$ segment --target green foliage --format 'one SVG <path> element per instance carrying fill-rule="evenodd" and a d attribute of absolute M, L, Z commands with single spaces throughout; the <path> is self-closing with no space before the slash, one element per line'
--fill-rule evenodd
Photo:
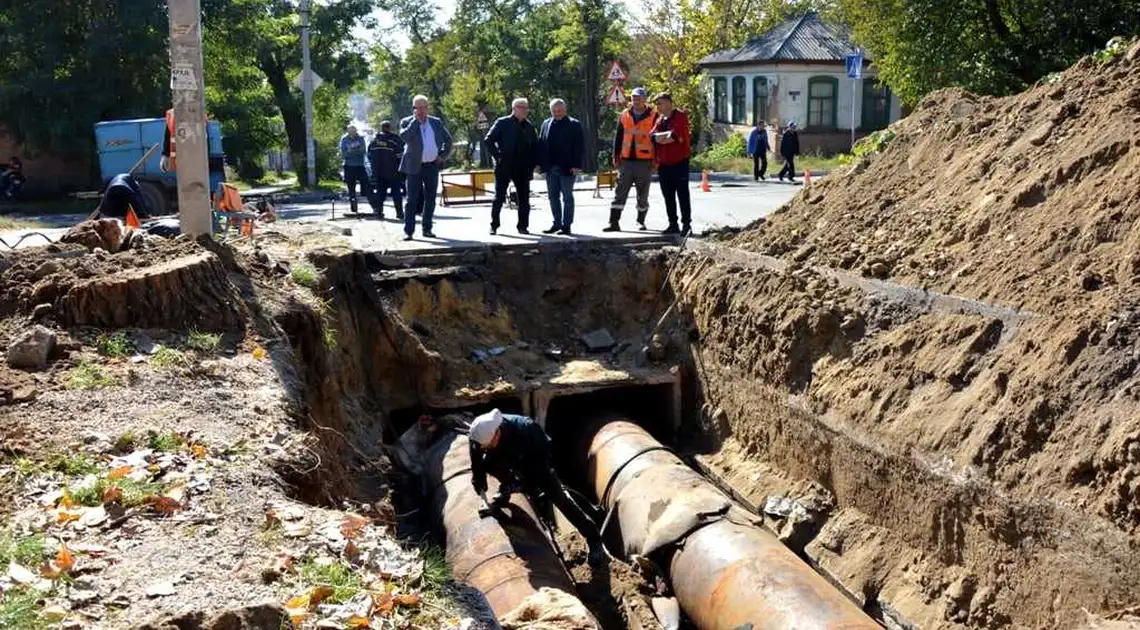
<path fill-rule="evenodd" d="M 208 354 L 213 354 L 217 352 L 220 346 L 221 338 L 220 334 L 208 333 L 195 330 L 191 330 L 188 339 L 188 346 L 193 349 Z"/>
<path fill-rule="evenodd" d="M 422 578 L 424 590 L 439 592 L 447 585 L 451 578 L 451 569 L 447 562 L 444 550 L 437 546 L 429 544 L 420 549 L 424 564 Z"/>
<path fill-rule="evenodd" d="M 325 601 L 332 604 L 338 604 L 346 602 L 359 593 L 364 588 L 361 579 L 351 568 L 335 560 L 329 563 L 318 562 L 315 558 L 309 557 L 297 567 L 297 575 L 306 586 L 328 586 L 333 588 L 333 593 Z"/>
<path fill-rule="evenodd" d="M 44 537 L 38 533 L 25 535 L 17 534 L 10 529 L 0 529 L 0 566 L 4 567 L 5 571 L 10 562 L 15 562 L 22 566 L 30 568 L 37 568 L 43 560 L 46 547 Z"/>
<path fill-rule="evenodd" d="M 49 470 L 73 477 L 96 473 L 101 469 L 98 462 L 90 455 L 85 452 L 72 452 L 51 454 L 45 462 L 45 467 Z"/>
<path fill-rule="evenodd" d="M 326 322 L 322 328 L 322 344 L 329 350 L 333 350 L 337 348 L 337 330 Z"/>
<path fill-rule="evenodd" d="M 184 441 L 176 432 L 170 431 L 160 432 L 152 433 L 148 440 L 148 447 L 154 451 L 165 452 L 174 452 L 178 451 L 182 448 Z"/>
<path fill-rule="evenodd" d="M 101 365 L 84 359 L 77 367 L 69 371 L 64 384 L 67 389 L 95 389 L 115 386 L 118 382 L 116 378 L 106 373 Z"/>
<path fill-rule="evenodd" d="M 186 366 L 188 364 L 188 360 L 184 353 L 172 348 L 163 345 L 159 345 L 150 360 L 152 364 L 161 369 L 169 369 Z"/>
<path fill-rule="evenodd" d="M 0 593 L 0 628 L 15 630 L 45 630 L 57 625 L 50 623 L 42 617 L 39 611 L 39 603 L 45 594 L 29 588 L 17 587 Z"/>
<path fill-rule="evenodd" d="M 100 477 L 93 485 L 89 486 L 65 489 L 65 494 L 71 498 L 76 504 L 87 507 L 95 507 L 103 504 L 109 490 L 116 488 L 122 493 L 118 501 L 123 507 L 130 508 L 145 504 L 154 496 L 163 491 L 163 486 L 157 483 L 136 481 L 128 478 L 124 478 L 113 481 Z"/>
<path fill-rule="evenodd" d="M 1121 37 L 1113 37 L 1104 48 L 1096 51 L 1092 55 L 1094 59 L 1103 64 L 1108 62 L 1122 55 L 1126 52 L 1126 40 Z"/>
<path fill-rule="evenodd" d="M 128 453 L 133 451 L 140 443 L 138 436 L 132 431 L 128 430 L 118 436 L 115 440 L 113 447 L 116 453 Z"/>
<path fill-rule="evenodd" d="M 293 282 L 301 286 L 311 289 L 316 289 L 320 282 L 322 273 L 313 265 L 306 261 L 300 261 L 291 266 L 290 271 L 290 277 Z"/>
<path fill-rule="evenodd" d="M 112 357 L 125 357 L 131 355 L 134 351 L 133 345 L 128 339 L 125 333 L 121 331 L 117 331 L 113 333 L 104 333 L 100 334 L 96 341 L 96 346 L 99 353 L 105 356 Z"/>
<path fill-rule="evenodd" d="M 1064 0 L 838 0 L 838 17 L 851 26 L 855 40 L 865 46 L 875 60 L 878 75 L 906 104 L 913 104 L 933 90 L 956 85 L 976 93 L 1002 95 L 1023 90 L 1051 72 L 1063 70 L 1084 55 L 1100 50 L 1115 35 L 1131 35 L 1140 31 L 1140 4 L 1130 0 L 1109 0 L 1093 3 L 1074 3 Z"/>
<path fill-rule="evenodd" d="M 898 135 L 890 128 L 877 131 L 858 140 L 853 148 L 853 153 L 855 157 L 859 158 L 879 153 Z"/>

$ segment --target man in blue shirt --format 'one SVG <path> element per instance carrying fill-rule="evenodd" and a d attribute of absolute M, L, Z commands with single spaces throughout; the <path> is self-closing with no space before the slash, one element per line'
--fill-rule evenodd
<path fill-rule="evenodd" d="M 571 228 L 574 216 L 575 205 L 573 190 L 577 175 L 582 171 L 584 154 L 584 134 L 582 125 L 577 119 L 567 116 L 567 106 L 563 99 L 558 98 L 550 102 L 551 117 L 542 122 L 539 138 L 538 167 L 546 178 L 549 201 L 553 217 L 553 226 L 545 234 L 559 233 L 568 236 L 572 234 Z"/>
<path fill-rule="evenodd" d="M 340 140 L 339 149 L 343 164 L 344 180 L 348 190 L 351 212 L 357 213 L 357 182 L 360 186 L 361 192 L 367 197 L 372 196 L 365 167 L 366 145 L 364 137 L 359 135 L 356 127 L 351 125 L 347 127 L 347 132 Z"/>
<path fill-rule="evenodd" d="M 422 235 L 427 238 L 436 238 L 432 230 L 437 188 L 442 166 L 450 156 L 453 148 L 452 138 L 440 119 L 429 115 L 429 99 L 421 94 L 413 97 L 413 115 L 402 119 L 399 126 L 399 136 L 406 145 L 399 166 L 400 172 L 406 175 L 408 209 L 405 213 L 405 241 L 413 240 L 416 215 L 422 211 Z"/>
<path fill-rule="evenodd" d="M 474 419 L 470 427 L 469 437 L 472 483 L 475 491 L 484 496 L 488 489 L 486 476 L 490 473 L 500 480 L 500 493 L 488 503 L 492 506 L 505 506 L 513 492 L 521 491 L 534 501 L 543 496 L 555 506 L 586 539 L 589 549 L 589 563 L 596 566 L 605 561 L 605 555 L 600 532 L 592 520 L 570 496 L 553 469 L 549 439 L 541 427 L 528 417 L 501 413 L 497 408 Z"/>

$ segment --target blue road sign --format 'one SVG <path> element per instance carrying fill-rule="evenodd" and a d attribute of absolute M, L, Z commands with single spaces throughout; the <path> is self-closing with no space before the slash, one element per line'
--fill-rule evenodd
<path fill-rule="evenodd" d="M 854 55 L 847 55 L 845 59 L 846 63 L 846 73 L 848 78 L 857 79 L 861 79 L 862 77 L 863 56 L 859 53 Z"/>

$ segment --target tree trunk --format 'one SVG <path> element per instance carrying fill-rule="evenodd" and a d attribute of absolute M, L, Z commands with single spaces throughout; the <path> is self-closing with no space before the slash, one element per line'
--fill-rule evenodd
<path fill-rule="evenodd" d="M 597 163 L 597 157 L 599 149 L 598 133 L 599 109 L 598 97 L 599 85 L 599 67 L 601 62 L 599 58 L 600 38 L 598 21 L 602 8 L 596 0 L 584 0 L 581 7 L 583 23 L 587 36 L 583 61 L 583 69 L 584 75 L 582 104 L 583 102 L 582 122 L 586 139 L 585 146 L 584 166 L 586 171 L 593 172 L 604 166 Z"/>
<path fill-rule="evenodd" d="M 294 96 L 283 66 L 271 56 L 261 58 L 259 64 L 273 92 L 275 101 L 282 115 L 288 140 L 288 144 L 295 171 L 300 182 L 307 182 L 306 140 L 303 104 Z"/>

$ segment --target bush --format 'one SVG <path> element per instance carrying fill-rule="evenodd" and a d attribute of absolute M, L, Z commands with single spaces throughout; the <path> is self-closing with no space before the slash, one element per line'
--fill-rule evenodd
<path fill-rule="evenodd" d="M 733 160 L 747 157 L 747 149 L 746 142 L 743 136 L 739 134 L 732 134 L 725 141 L 716 144 L 694 157 L 692 163 L 697 169 L 724 170 L 727 164 Z"/>
<path fill-rule="evenodd" d="M 890 128 L 877 131 L 858 140 L 855 144 L 852 152 L 856 158 L 861 158 L 879 153 L 898 135 Z"/>

